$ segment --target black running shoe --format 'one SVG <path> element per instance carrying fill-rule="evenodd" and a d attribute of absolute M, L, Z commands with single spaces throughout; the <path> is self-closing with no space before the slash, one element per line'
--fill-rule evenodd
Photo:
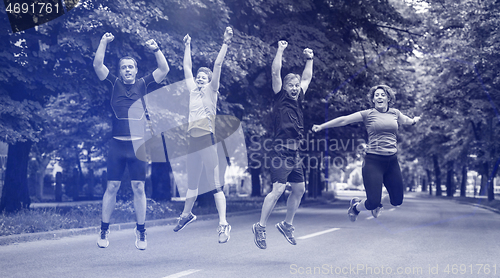
<path fill-rule="evenodd" d="M 294 230 L 294 229 L 293 225 L 288 224 L 283 221 L 281 222 L 280 222 L 275 225 L 276 227 L 287 240 L 290 244 L 295 245 L 296 245 L 296 241 L 293 234 Z"/>
<path fill-rule="evenodd" d="M 177 232 L 181 230 L 187 225 L 191 223 L 196 220 L 196 216 L 194 214 L 190 213 L 187 217 L 179 217 L 177 226 L 172 230 L 175 232 Z"/>

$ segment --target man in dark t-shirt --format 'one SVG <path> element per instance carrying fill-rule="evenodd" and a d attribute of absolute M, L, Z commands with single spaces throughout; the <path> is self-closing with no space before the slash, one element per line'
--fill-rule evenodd
<path fill-rule="evenodd" d="M 272 190 L 264 200 L 260 220 L 251 227 L 254 234 L 254 241 L 258 248 L 267 249 L 266 236 L 266 227 L 267 221 L 279 198 L 285 190 L 288 183 L 291 187 L 291 192 L 287 201 L 287 212 L 284 220 L 275 225 L 289 243 L 295 245 L 293 220 L 300 203 L 305 187 L 302 165 L 299 155 L 298 148 L 303 138 L 304 127 L 301 103 L 312 79 L 313 67 L 313 51 L 307 47 L 303 52 L 306 62 L 302 75 L 290 73 L 281 80 L 282 57 L 284 50 L 289 44 L 285 41 L 279 41 L 277 52 L 272 64 L 272 86 L 275 96 L 273 111 L 273 129 L 274 133 L 273 140 L 273 147 L 269 155 Z"/>
<path fill-rule="evenodd" d="M 130 125 L 131 121 L 145 122 L 145 101 L 143 97 L 147 92 L 147 86 L 153 82 L 160 83 L 168 73 L 169 69 L 166 59 L 155 41 L 151 39 L 146 42 L 146 47 L 155 55 L 158 66 L 156 70 L 142 78 L 135 79 L 138 71 L 136 59 L 129 57 L 125 57 L 119 60 L 119 77 L 110 73 L 108 68 L 103 64 L 107 44 L 114 40 L 114 36 L 110 33 L 106 33 L 102 37 L 95 56 L 93 66 L 99 80 L 109 82 L 112 94 L 111 99 L 111 106 L 114 113 L 112 120 L 112 138 L 110 142 L 107 163 L 108 182 L 106 191 L 103 197 L 101 229 L 97 243 L 100 248 L 106 248 L 109 244 L 108 238 L 110 218 L 115 206 L 117 194 L 125 168 L 128 165 L 134 197 L 134 205 L 137 221 L 137 225 L 135 230 L 136 238 L 135 246 L 140 250 L 145 250 L 147 246 L 145 227 L 146 206 L 145 183 L 147 163 L 138 159 L 133 147 L 133 140 L 144 140 L 144 125 Z M 133 105 L 138 100 L 143 102 L 143 106 L 138 107 Z M 133 126 L 139 128 L 131 128 Z"/>
<path fill-rule="evenodd" d="M 279 93 L 275 94 L 275 97 L 273 109 L 273 140 L 274 144 L 285 144 L 289 141 L 295 141 L 300 142 L 303 138 L 304 131 L 303 120 L 302 103 L 304 99 L 304 92 L 301 88 L 296 99 L 292 99 L 285 90 L 281 90 Z"/>

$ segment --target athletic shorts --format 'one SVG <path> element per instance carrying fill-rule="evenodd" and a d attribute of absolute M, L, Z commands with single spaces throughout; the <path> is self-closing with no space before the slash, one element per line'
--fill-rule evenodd
<path fill-rule="evenodd" d="M 109 144 L 109 149 L 107 163 L 107 179 L 111 181 L 121 181 L 124 172 L 127 165 L 128 167 L 129 173 L 131 180 L 138 181 L 145 181 L 146 177 L 146 173 L 147 163 L 137 158 L 134 150 L 132 141 L 120 140 L 112 138 Z M 140 149 L 144 152 L 144 147 Z M 144 153 L 141 157 L 145 157 Z"/>
<path fill-rule="evenodd" d="M 276 182 L 283 184 L 287 182 L 296 183 L 304 182 L 304 175 L 302 161 L 299 155 L 298 150 L 293 150 L 282 147 L 273 147 L 273 149 L 270 153 L 270 164 L 271 180 L 273 184 Z"/>

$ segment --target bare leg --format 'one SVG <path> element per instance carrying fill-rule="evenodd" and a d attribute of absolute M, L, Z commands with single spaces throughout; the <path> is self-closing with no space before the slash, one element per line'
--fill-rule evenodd
<path fill-rule="evenodd" d="M 187 217 L 191 212 L 194 206 L 195 202 L 197 198 L 198 193 L 198 189 L 188 189 L 186 194 L 186 198 L 183 211 L 181 215 L 181 217 Z"/>
<path fill-rule="evenodd" d="M 145 186 L 145 182 L 143 181 L 131 181 L 133 193 L 134 195 L 134 206 L 136 214 L 137 223 L 141 225 L 145 223 L 146 213 L 146 201 Z"/>
<path fill-rule="evenodd" d="M 118 191 L 120 187 L 121 181 L 108 181 L 107 186 L 107 188 L 103 196 L 102 209 L 102 222 L 106 223 L 110 223 L 110 218 L 115 207 L 116 201 L 116 196 Z"/>
<path fill-rule="evenodd" d="M 285 222 L 291 225 L 293 221 L 296 212 L 300 204 L 301 200 L 302 197 L 305 191 L 305 184 L 306 183 L 303 182 L 299 183 L 290 183 L 292 188 L 292 191 L 288 198 L 287 203 L 287 211 L 285 219 Z"/>
<path fill-rule="evenodd" d="M 264 202 L 262 208 L 261 217 L 259 222 L 262 227 L 266 227 L 267 221 L 278 200 L 285 190 L 286 184 L 276 182 L 273 184 L 273 188 L 271 192 L 265 197 Z"/>

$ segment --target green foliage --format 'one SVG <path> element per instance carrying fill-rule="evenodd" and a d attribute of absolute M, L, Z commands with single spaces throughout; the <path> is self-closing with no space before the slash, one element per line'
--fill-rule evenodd
<path fill-rule="evenodd" d="M 370 107 L 365 94 L 372 85 L 387 84 L 397 92 L 397 108 L 409 116 L 424 116 L 417 127 L 402 128 L 400 153 L 405 159 L 424 158 L 437 154 L 444 163 L 450 160 L 466 161 L 465 157 L 476 155 L 478 164 L 492 161 L 499 153 L 498 133 L 499 81 L 495 69 L 499 67 L 498 8 L 494 0 L 482 1 L 463 0 L 456 2 L 428 1 L 430 8 L 427 12 L 418 14 L 402 1 L 260 0 L 189 0 L 104 1 L 86 0 L 61 18 L 24 32 L 9 35 L 7 27 L 3 27 L 0 43 L 0 140 L 10 143 L 28 140 L 36 142 L 33 155 L 61 157 L 66 168 L 73 168 L 82 159 L 104 157 L 110 130 L 109 89 L 95 77 L 92 61 L 102 34 L 112 31 L 116 39 L 108 46 L 105 63 L 113 73 L 117 73 L 117 60 L 126 54 L 138 59 L 140 76 L 157 68 L 154 56 L 145 49 L 144 41 L 154 38 L 167 58 L 171 70 L 162 85 L 170 85 L 183 80 L 182 61 L 184 47 L 181 39 L 189 33 L 192 38 L 193 67 L 212 66 L 222 42 L 223 29 L 228 25 L 233 27 L 235 34 L 223 65 L 220 92 L 219 112 L 236 116 L 242 120 L 248 147 L 252 135 L 257 135 L 261 141 L 270 137 L 270 118 L 272 99 L 270 66 L 276 52 L 277 40 L 284 39 L 290 43 L 284 54 L 283 73 L 293 72 L 301 73 L 305 63 L 301 53 L 307 47 L 314 50 L 314 77 L 307 93 L 304 110 L 306 131 L 315 124 Z M 328 137 L 341 140 L 366 138 L 366 130 L 359 124 L 327 131 Z M 181 122 L 185 116 L 182 111 L 152 111 L 154 124 L 161 122 Z M 341 149 L 330 156 L 350 156 L 353 151 Z M 174 101 L 178 99 L 174 92 L 166 92 L 166 97 Z M 187 109 L 187 103 L 179 103 L 179 109 Z M 249 154 L 263 155 L 249 149 Z"/>
<path fill-rule="evenodd" d="M 42 125 L 42 121 L 45 114 L 39 102 L 28 100 L 16 101 L 7 96 L 0 96 L 0 114 L 2 119 L 0 127 L 0 138 L 2 138 L 5 143 L 14 143 L 18 141 L 27 141 L 25 140 L 35 141 L 39 140 L 39 135 L 43 129 Z"/>
<path fill-rule="evenodd" d="M 11 56 L 6 62 L 10 67 L 24 63 L 25 71 L 13 70 L 17 81 L 42 88 L 51 94 L 76 93 L 83 97 L 75 104 L 83 106 L 90 104 L 102 112 L 108 98 L 106 91 L 94 76 L 91 63 L 101 35 L 105 32 L 114 32 L 117 38 L 109 47 L 105 62 L 113 72 L 117 66 L 111 62 L 126 54 L 139 58 L 140 70 L 150 71 L 155 68 L 155 60 L 144 50 L 143 43 L 150 38 L 156 38 L 168 59 L 172 70 L 168 77 L 168 83 L 182 80 L 181 64 L 183 48 L 182 37 L 188 32 L 193 38 L 193 59 L 195 67 L 212 65 L 221 42 L 223 29 L 228 25 L 235 27 L 235 38 L 228 54 L 223 70 L 221 90 L 226 100 L 245 110 L 243 114 L 250 117 L 266 115 L 272 95 L 265 92 L 270 90 L 270 66 L 275 50 L 274 44 L 280 39 L 287 39 L 291 44 L 285 55 L 284 71 L 301 72 L 304 64 L 301 54 L 303 48 L 308 47 L 314 49 L 316 54 L 315 77 L 311 89 L 311 104 L 308 108 L 311 112 L 319 110 L 312 107 L 323 97 L 327 96 L 338 83 L 345 80 L 354 73 L 357 62 L 349 46 L 361 39 L 376 48 L 396 43 L 383 26 L 396 25 L 400 27 L 409 23 L 386 1 L 368 1 L 359 3 L 322 1 L 144 1 L 138 2 L 127 0 L 99 3 L 87 0 L 60 19 L 41 26 L 36 30 L 30 30 L 23 34 L 9 36 L 10 49 L 12 53 L 23 53 L 24 58 L 14 62 Z M 12 75 L 2 72 L 3 79 L 12 82 Z M 21 47 L 13 46 L 17 41 L 25 39 Z M 103 122 L 106 115 L 101 114 L 96 120 Z M 33 71 L 45 73 L 33 75 L 25 74 Z M 260 124 L 256 122 L 253 130 L 258 131 Z M 47 105 L 47 98 L 40 104 Z"/>
<path fill-rule="evenodd" d="M 101 203 L 93 203 L 95 204 L 74 205 L 62 206 L 55 208 L 47 208 L 27 209 L 14 213 L 7 214 L 7 213 L 0 214 L 0 236 L 2 236 L 25 233 L 33 233 L 69 229 L 93 227 L 97 227 L 100 225 L 101 213 Z M 146 209 L 147 221 L 173 218 L 178 217 L 182 210 L 183 206 L 183 202 L 157 202 L 153 200 L 148 200 Z M 125 223 L 131 223 L 135 222 L 135 211 L 133 205 L 133 201 L 117 201 L 111 220 L 112 224 Z M 250 199 L 233 201 L 229 199 L 227 205 L 228 211 L 237 212 L 259 209 L 262 207 L 262 198 Z M 215 206 L 209 206 L 204 208 L 194 207 L 194 213 L 198 215 L 215 214 L 217 213 Z"/>
<path fill-rule="evenodd" d="M 499 128 L 498 108 L 500 99 L 491 79 L 492 69 L 499 66 L 491 53 L 482 49 L 491 49 L 498 35 L 491 26 L 498 23 L 498 19 L 492 16 L 498 8 L 490 1 L 464 1 L 446 3 L 430 1 L 432 9 L 424 16 L 428 34 L 421 46 L 427 53 L 417 64 L 419 70 L 419 80 L 425 81 L 419 83 L 421 103 L 424 113 L 422 124 L 418 129 L 418 135 L 412 140 L 415 153 L 421 156 L 438 155 L 442 157 L 442 163 L 458 160 L 457 167 L 470 163 L 480 165 L 486 162 L 492 163 L 498 155 L 498 140 L 490 140 L 498 136 Z M 476 157 L 472 162 L 470 156 Z"/>
<path fill-rule="evenodd" d="M 60 229 L 70 229 L 100 226 L 101 208 L 101 204 L 87 204 L 81 205 L 64 207 L 52 208 L 25 209 L 14 214 L 8 214 L 4 213 L 0 215 L 0 236 L 25 233 L 32 233 L 59 230 Z M 162 219 L 174 217 L 178 216 L 179 211 L 172 210 L 172 203 L 162 203 L 148 200 L 147 207 L 148 220 Z M 135 213 L 132 201 L 124 202 L 118 201 L 112 216 L 112 223 L 126 223 L 135 222 Z"/>

